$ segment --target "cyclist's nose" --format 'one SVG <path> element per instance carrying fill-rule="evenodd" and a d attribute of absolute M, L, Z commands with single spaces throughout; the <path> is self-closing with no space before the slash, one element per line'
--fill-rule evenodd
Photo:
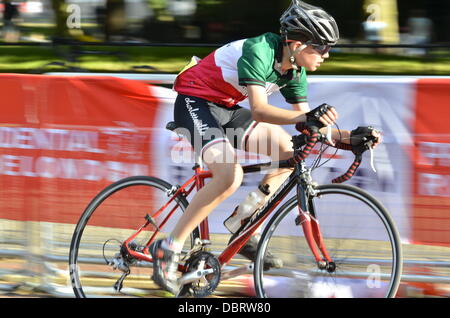
<path fill-rule="evenodd" d="M 323 55 L 322 56 L 324 59 L 329 58 L 329 52 L 328 52 Z"/>

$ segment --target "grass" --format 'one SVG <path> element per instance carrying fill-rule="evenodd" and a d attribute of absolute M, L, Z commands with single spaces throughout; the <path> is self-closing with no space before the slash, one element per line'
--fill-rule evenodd
<path fill-rule="evenodd" d="M 140 70 L 144 72 L 153 72 L 176 73 L 188 62 L 193 54 L 203 58 L 214 48 L 172 47 L 95 47 L 91 46 L 82 48 L 90 53 L 77 56 L 74 60 L 74 54 L 66 47 L 55 48 L 44 46 L 33 47 L 23 46 L 2 46 L 0 50 L 0 73 L 41 73 L 53 71 L 70 71 L 69 68 L 56 65 L 47 65 L 55 62 L 64 63 L 68 66 L 80 68 L 90 72 L 135 72 L 134 66 L 149 66 L 154 69 Z M 403 56 L 384 54 L 342 53 L 332 53 L 331 56 L 315 74 L 346 75 L 450 75 L 450 52 L 434 53 L 429 58 Z"/>
<path fill-rule="evenodd" d="M 172 47 L 112 47 L 90 46 L 83 49 L 97 54 L 85 54 L 74 59 L 68 47 L 62 47 L 54 48 L 46 46 L 0 46 L 0 73 L 43 73 L 53 71 L 71 71 L 70 67 L 83 69 L 90 72 L 135 72 L 134 66 L 147 65 L 154 69 L 140 69 L 140 72 L 153 72 L 178 73 L 194 54 L 203 58 L 214 48 Z M 348 53 L 332 52 L 330 58 L 313 74 L 344 75 L 450 75 L 450 53 L 448 49 L 441 52 L 435 51 L 427 58 L 402 56 L 389 54 L 369 53 Z M 49 38 L 54 32 L 54 25 L 50 23 L 41 23 L 22 23 L 20 27 L 22 35 L 38 35 L 42 38 Z M 82 28 L 84 34 L 96 34 L 98 26 L 93 23 L 83 23 Z M 64 63 L 67 67 L 55 65 L 55 62 Z"/>

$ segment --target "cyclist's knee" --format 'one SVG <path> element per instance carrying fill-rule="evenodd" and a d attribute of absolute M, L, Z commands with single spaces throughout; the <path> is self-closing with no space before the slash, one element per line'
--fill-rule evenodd
<path fill-rule="evenodd" d="M 206 164 L 212 173 L 212 178 L 218 181 L 217 183 L 224 195 L 225 196 L 229 196 L 239 188 L 243 179 L 243 171 L 241 165 L 237 161 L 237 157 L 234 149 L 229 142 L 221 142 L 223 143 L 218 143 L 204 149 L 203 156 L 203 160 Z"/>
<path fill-rule="evenodd" d="M 213 175 L 213 180 L 218 180 L 221 186 L 223 192 L 226 196 L 230 195 L 236 191 L 241 185 L 243 180 L 243 170 L 240 164 L 221 164 L 211 165 L 214 167 L 209 167 Z"/>
<path fill-rule="evenodd" d="M 229 174 L 225 183 L 226 185 L 226 190 L 232 193 L 233 193 L 241 186 L 243 179 L 243 170 L 240 164 L 233 164 L 229 169 Z"/>
<path fill-rule="evenodd" d="M 223 142 L 212 143 L 211 145 L 206 145 L 202 151 L 201 155 L 203 162 L 207 164 L 208 166 L 212 164 L 220 164 L 237 163 L 237 156 L 235 151 L 231 144 L 227 141 L 223 140 Z"/>

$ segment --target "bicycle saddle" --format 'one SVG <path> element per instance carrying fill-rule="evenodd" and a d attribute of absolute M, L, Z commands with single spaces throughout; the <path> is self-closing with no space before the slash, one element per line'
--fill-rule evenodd
<path fill-rule="evenodd" d="M 180 127 L 173 121 L 171 121 L 166 124 L 166 129 L 171 131 L 175 131 L 175 130 Z"/>

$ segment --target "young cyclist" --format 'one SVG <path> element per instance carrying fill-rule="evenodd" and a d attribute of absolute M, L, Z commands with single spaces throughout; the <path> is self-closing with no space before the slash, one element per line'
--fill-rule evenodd
<path fill-rule="evenodd" d="M 274 161 L 287 159 L 293 156 L 291 137 L 280 125 L 301 123 L 317 117 L 324 126 L 333 124 L 338 117 L 337 110 L 325 104 L 310 111 L 307 101 L 306 71 L 315 71 L 329 56 L 329 49 L 339 40 L 339 31 L 335 19 L 322 9 L 297 0 L 293 0 L 290 6 L 280 17 L 281 34 L 266 33 L 257 37 L 235 41 L 216 50 L 195 65 L 180 73 L 173 88 L 178 92 L 174 109 L 174 118 L 177 125 L 188 131 L 187 136 L 195 150 L 212 174 L 212 179 L 193 198 L 169 237 L 155 242 L 150 249 L 154 262 L 153 280 L 163 288 L 177 295 L 179 288 L 177 281 L 177 262 L 184 243 L 194 229 L 222 202 L 238 189 L 243 179 L 243 171 L 236 159 L 235 148 L 267 155 Z M 262 181 L 260 189 L 267 194 L 276 191 L 291 172 L 287 169 L 278 169 L 267 174 Z M 278 90 L 292 106 L 292 111 L 268 104 L 268 95 Z M 255 259 L 258 239 L 253 236 L 239 252 L 251 260 Z M 267 253 L 264 263 L 264 269 L 282 266 L 280 260 Z M 333 138 L 350 144 L 350 131 L 332 131 Z M 250 110 L 237 104 L 248 97 Z M 373 131 L 374 136 L 379 137 L 378 132 Z M 380 137 L 374 147 L 382 141 Z"/>

